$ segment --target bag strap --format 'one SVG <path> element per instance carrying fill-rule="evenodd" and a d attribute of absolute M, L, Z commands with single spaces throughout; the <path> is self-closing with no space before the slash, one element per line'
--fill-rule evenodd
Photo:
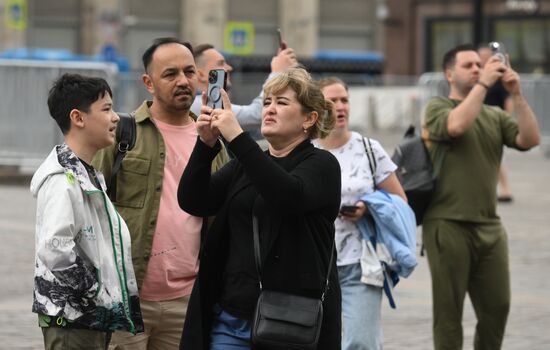
<path fill-rule="evenodd" d="M 259 231 L 259 226 L 257 216 L 254 214 L 252 218 L 253 228 L 254 253 L 256 269 L 258 276 L 260 291 L 262 291 L 263 287 L 261 277 L 261 256 L 260 252 Z M 334 257 L 335 240 L 333 239 L 331 250 L 331 256 L 328 267 L 327 275 L 323 292 L 320 299 L 323 303 L 327 291 L 329 286 L 329 279 Z"/>
<path fill-rule="evenodd" d="M 116 113 L 119 115 L 120 119 L 117 125 L 116 136 L 118 142 L 116 148 L 116 152 L 111 172 L 110 182 L 107 190 L 110 200 L 114 202 L 116 201 L 117 185 L 117 174 L 121 167 L 123 158 L 126 156 L 127 152 L 135 146 L 136 138 L 136 125 L 134 117 L 130 114 L 124 113 Z"/>
<path fill-rule="evenodd" d="M 375 177 L 376 170 L 377 166 L 376 160 L 373 152 L 371 143 L 370 138 L 363 137 L 362 139 L 365 151 L 367 155 L 369 162 L 369 167 L 371 172 L 373 184 L 373 190 L 376 190 L 377 188 Z"/>
<path fill-rule="evenodd" d="M 434 178 L 438 178 L 442 166 L 446 151 L 446 146 L 442 146 L 438 147 L 434 155 L 433 168 L 433 172 Z"/>
<path fill-rule="evenodd" d="M 381 261 L 382 269 L 384 277 L 383 284 L 383 289 L 388 299 L 390 305 L 393 309 L 397 308 L 391 291 L 391 287 L 388 281 L 392 281 L 395 285 L 397 282 L 393 280 L 388 272 L 389 269 L 386 263 Z M 367 155 L 369 159 L 369 168 L 370 168 L 373 180 L 373 187 L 375 191 L 377 187 L 375 180 L 375 172 L 377 165 L 376 161 L 370 140 L 370 138 L 366 138 L 367 142 L 365 142 L 365 137 L 363 137 L 363 142 Z M 374 234 L 375 235 L 370 237 L 370 241 L 375 250 L 377 245 L 375 236 L 376 237 L 378 234 L 373 216 L 369 214 L 370 223 L 372 227 Z"/>
<path fill-rule="evenodd" d="M 450 148 L 448 144 L 447 145 L 443 144 L 438 147 L 434 155 L 433 162 L 433 172 L 434 178 L 438 178 L 447 150 Z M 451 99 L 449 99 L 453 105 L 453 109 L 457 107 L 459 104 L 459 102 L 455 100 Z M 424 142 L 424 139 L 421 140 Z"/>
<path fill-rule="evenodd" d="M 261 257 L 260 253 L 259 232 L 259 227 L 258 220 L 256 215 L 253 215 L 253 219 L 252 217 L 253 223 L 253 238 L 254 250 L 255 264 L 256 270 L 258 277 L 260 290 L 263 290 L 263 287 L 261 279 Z"/>

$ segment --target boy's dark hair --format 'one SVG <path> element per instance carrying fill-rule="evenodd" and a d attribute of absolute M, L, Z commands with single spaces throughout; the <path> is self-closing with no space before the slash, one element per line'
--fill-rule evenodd
<path fill-rule="evenodd" d="M 60 128 L 63 134 L 66 134 L 70 129 L 71 124 L 70 119 L 70 110 L 77 109 L 84 112 L 89 112 L 91 105 L 100 98 L 103 98 L 107 92 L 112 97 L 112 90 L 106 81 L 101 78 L 82 76 L 78 74 L 73 74 L 65 73 L 55 81 L 49 92 L 47 103 L 51 115 Z"/>
<path fill-rule="evenodd" d="M 475 46 L 471 44 L 461 44 L 446 52 L 443 57 L 443 65 L 442 63 L 443 72 L 445 72 L 445 70 L 450 68 L 454 65 L 456 61 L 456 57 L 457 53 L 464 51 L 473 51 L 477 52 L 477 50 Z"/>
<path fill-rule="evenodd" d="M 152 60 L 153 55 L 157 48 L 163 45 L 175 43 L 180 44 L 186 47 L 193 53 L 193 49 L 191 43 L 181 41 L 176 38 L 170 37 L 165 37 L 161 38 L 154 39 L 152 45 L 146 49 L 142 56 L 142 59 L 145 72 L 147 72 L 149 66 Z"/>

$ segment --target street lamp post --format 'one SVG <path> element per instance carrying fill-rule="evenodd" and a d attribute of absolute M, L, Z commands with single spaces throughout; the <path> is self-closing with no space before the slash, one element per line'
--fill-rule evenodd
<path fill-rule="evenodd" d="M 474 0 L 473 7 L 473 35 L 472 42 L 476 47 L 480 45 L 483 41 L 483 24 L 484 20 L 483 11 L 483 0 Z"/>

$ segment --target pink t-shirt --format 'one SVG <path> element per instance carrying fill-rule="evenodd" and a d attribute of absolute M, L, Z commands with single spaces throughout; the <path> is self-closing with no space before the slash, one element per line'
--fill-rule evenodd
<path fill-rule="evenodd" d="M 177 191 L 181 175 L 186 166 L 197 139 L 197 133 L 193 122 L 183 126 L 175 126 L 155 120 L 155 124 L 162 134 L 166 149 L 166 156 L 164 170 L 164 174 L 157 225 L 154 235 L 151 254 L 144 280 L 140 293 L 142 299 L 152 301 L 170 300 L 190 294 L 198 271 L 198 258 L 200 243 L 200 232 L 202 224 L 202 218 L 193 216 L 183 211 L 179 206 L 177 200 Z"/>

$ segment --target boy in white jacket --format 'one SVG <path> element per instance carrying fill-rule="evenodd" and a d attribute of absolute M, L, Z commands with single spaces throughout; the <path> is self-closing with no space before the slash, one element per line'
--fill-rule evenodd
<path fill-rule="evenodd" d="M 119 116 L 112 110 L 112 92 L 106 81 L 100 78 L 83 77 L 77 74 L 64 74 L 54 84 L 49 93 L 48 104 L 51 115 L 57 123 L 64 135 L 64 143 L 55 147 L 33 176 L 30 190 L 37 199 L 36 234 L 36 247 L 33 312 L 37 313 L 42 330 L 46 349 L 107 349 L 111 332 L 118 330 L 137 332 L 143 331 L 137 288 L 130 253 L 130 236 L 126 225 L 115 209 L 105 192 L 106 186 L 102 175 L 90 165 L 97 151 L 114 143 Z"/>

